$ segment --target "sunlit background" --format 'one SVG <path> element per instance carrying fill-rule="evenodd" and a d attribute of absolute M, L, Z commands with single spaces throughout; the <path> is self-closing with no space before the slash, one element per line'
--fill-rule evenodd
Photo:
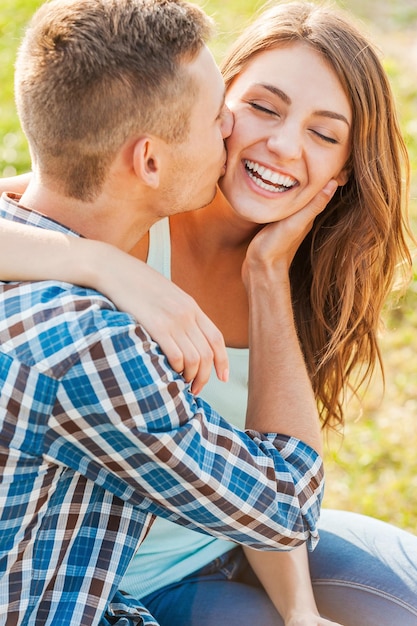
<path fill-rule="evenodd" d="M 384 316 L 385 328 L 380 338 L 386 373 L 386 387 L 383 399 L 381 379 L 378 375 L 364 396 L 361 409 L 352 405 L 343 437 L 332 437 L 328 442 L 326 455 L 327 483 L 325 502 L 326 507 L 343 508 L 376 516 L 412 531 L 417 532 L 417 264 L 416 260 L 413 280 L 406 294 L 393 310 L 387 311 Z M 411 215 L 414 232 L 417 233 L 417 5 L 415 0 L 348 0 L 338 3 L 360 20 L 380 50 L 396 96 L 402 127 L 408 146 L 412 163 Z M 42 2 L 38 0 L 2 0 L 0 11 L 0 172 L 3 177 L 29 170 L 30 164 L 26 142 L 19 128 L 13 100 L 13 67 L 16 50 L 25 24 L 35 10 Z M 215 19 L 218 26 L 216 39 L 212 43 L 213 52 L 219 61 L 230 42 L 263 4 L 256 0 L 196 0 Z"/>

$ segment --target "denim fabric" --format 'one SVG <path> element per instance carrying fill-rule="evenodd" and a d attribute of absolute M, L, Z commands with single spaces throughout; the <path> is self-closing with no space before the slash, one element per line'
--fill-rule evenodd
<path fill-rule="evenodd" d="M 317 548 L 310 556 L 310 566 L 316 600 L 320 610 L 330 619 L 336 620 L 345 626 L 417 626 L 417 537 L 379 520 L 349 512 L 327 510 L 323 510 L 320 528 L 320 541 Z"/>
<path fill-rule="evenodd" d="M 323 616 L 347 626 L 417 626 L 417 537 L 375 519 L 350 512 L 323 510 L 320 528 L 320 542 L 310 557 L 310 566 L 316 600 Z M 143 602 L 162 626 L 284 626 L 282 621 L 264 592 L 245 558 L 241 548 L 236 548 L 193 574 L 144 598 Z"/>
<path fill-rule="evenodd" d="M 284 626 L 281 618 L 267 596 L 249 565 L 241 548 L 236 548 L 215 560 L 178 583 L 174 583 L 144 598 L 143 602 L 162 626 Z"/>

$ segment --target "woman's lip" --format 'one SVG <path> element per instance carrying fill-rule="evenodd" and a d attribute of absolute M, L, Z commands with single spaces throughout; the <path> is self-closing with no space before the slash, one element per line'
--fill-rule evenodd
<path fill-rule="evenodd" d="M 256 191 L 260 191 L 275 195 L 290 191 L 299 185 L 299 182 L 291 175 L 273 170 L 262 164 L 258 161 L 247 159 L 243 159 L 242 162 L 245 174 L 251 185 Z"/>
<path fill-rule="evenodd" d="M 245 169 L 255 173 L 259 177 L 260 177 L 266 182 L 272 184 L 289 187 L 295 186 L 299 181 L 290 173 L 283 170 L 270 167 L 259 161 L 251 159 L 243 159 Z"/>

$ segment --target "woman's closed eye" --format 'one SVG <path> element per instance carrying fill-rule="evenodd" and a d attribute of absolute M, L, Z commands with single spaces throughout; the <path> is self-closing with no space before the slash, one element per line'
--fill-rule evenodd
<path fill-rule="evenodd" d="M 263 105 L 253 101 L 249 101 L 248 104 L 254 109 L 263 113 L 271 115 L 278 116 L 279 118 L 279 113 L 275 110 L 269 108 Z"/>
<path fill-rule="evenodd" d="M 258 101 L 254 101 L 248 100 L 247 102 L 251 108 L 258 112 L 267 116 L 281 118 L 281 114 L 274 108 L 261 103 Z M 341 142 L 334 137 L 331 136 L 314 128 L 309 128 L 309 131 L 315 135 L 318 139 L 326 143 L 333 145 L 337 145 Z"/>
<path fill-rule="evenodd" d="M 339 143 L 339 141 L 333 137 L 331 137 L 311 128 L 311 132 L 323 141 L 334 145 Z"/>

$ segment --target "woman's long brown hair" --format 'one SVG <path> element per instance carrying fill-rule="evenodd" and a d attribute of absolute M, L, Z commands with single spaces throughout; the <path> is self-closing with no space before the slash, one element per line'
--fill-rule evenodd
<path fill-rule="evenodd" d="M 318 404 L 323 426 L 343 425 L 345 396 L 348 389 L 356 393 L 370 378 L 377 364 L 383 369 L 378 342 L 381 312 L 399 270 L 404 280 L 410 274 L 411 258 L 406 238 L 411 236 L 407 219 L 409 172 L 408 154 L 401 134 L 389 81 L 374 47 L 345 15 L 322 5 L 299 2 L 273 5 L 262 13 L 239 37 L 221 67 L 227 87 L 253 58 L 264 50 L 297 42 L 304 42 L 323 55 L 336 73 L 350 101 L 352 109 L 352 150 L 348 165 L 350 174 L 347 184 L 339 188 L 326 209 L 317 219 L 310 233 L 298 251 L 291 267 L 291 281 L 295 316 L 299 335 Z"/>

